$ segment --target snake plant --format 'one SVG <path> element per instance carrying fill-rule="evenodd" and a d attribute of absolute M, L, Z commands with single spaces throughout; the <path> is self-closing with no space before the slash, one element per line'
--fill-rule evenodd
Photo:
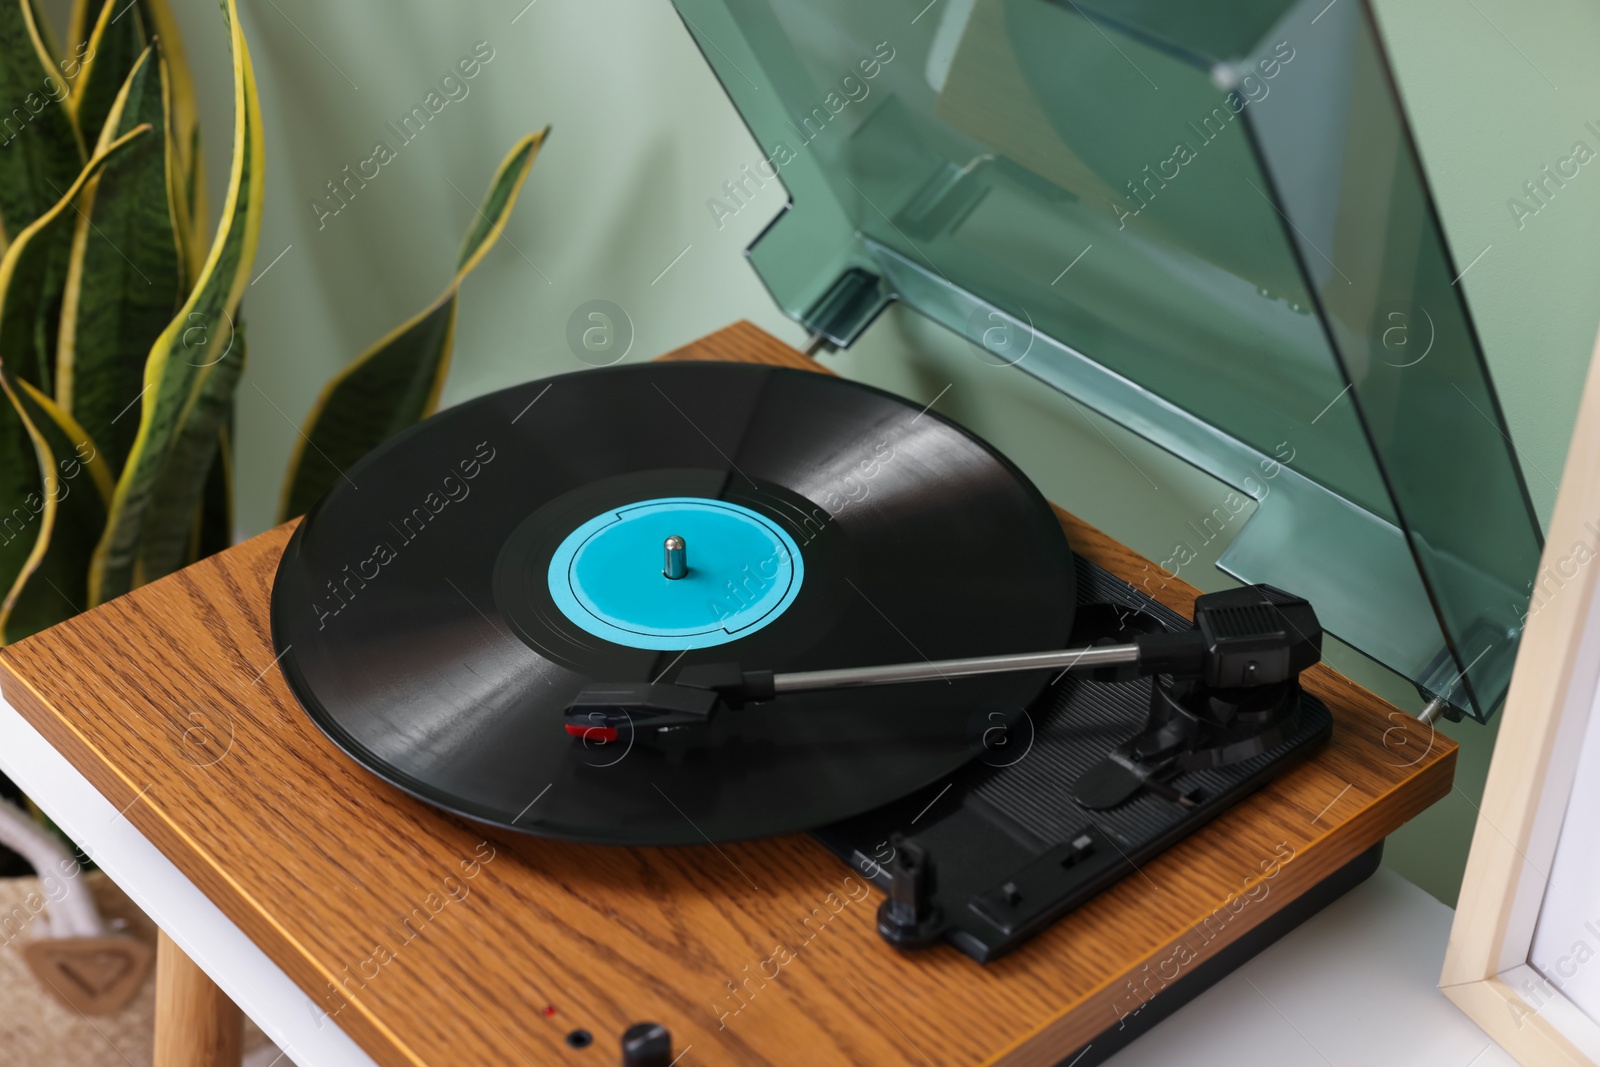
<path fill-rule="evenodd" d="M 193 82 L 185 62 L 181 34 L 166 0 L 77 0 L 63 41 L 44 23 L 35 0 L 0 0 L 0 464 L 0 642 L 16 640 L 227 546 L 231 538 L 232 409 L 247 350 L 240 303 L 257 249 L 263 209 L 264 142 L 255 78 L 234 0 L 221 3 L 230 39 L 235 120 L 226 197 L 214 232 L 210 232 Z M 282 492 L 285 518 L 304 511 L 363 453 L 435 409 L 449 365 L 459 285 L 499 236 L 547 130 L 520 139 L 497 169 L 442 296 L 363 353 L 325 388 L 304 428 Z"/>

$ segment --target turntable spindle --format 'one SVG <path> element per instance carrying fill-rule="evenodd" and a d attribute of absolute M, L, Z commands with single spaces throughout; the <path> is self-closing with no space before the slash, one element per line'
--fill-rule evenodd
<path fill-rule="evenodd" d="M 688 571 L 686 553 L 686 543 L 682 537 L 674 535 L 667 537 L 664 543 L 664 558 L 663 575 L 670 580 L 684 579 Z"/>

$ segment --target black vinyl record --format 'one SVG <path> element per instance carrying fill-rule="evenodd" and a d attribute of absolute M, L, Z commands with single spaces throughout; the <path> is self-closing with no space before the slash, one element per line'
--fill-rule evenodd
<path fill-rule="evenodd" d="M 718 714 L 703 742 L 682 750 L 568 737 L 563 710 L 591 682 L 670 681 L 689 664 L 737 661 L 746 669 L 806 670 L 1062 648 L 1071 630 L 1075 572 L 1066 540 L 1045 499 L 1004 457 L 965 431 L 890 394 L 819 373 L 742 364 L 657 363 L 579 372 L 501 391 L 449 409 L 384 444 L 352 468 L 300 524 L 282 559 L 272 594 L 272 630 L 287 680 L 313 720 L 345 751 L 385 780 L 444 809 L 489 823 L 552 837 L 617 844 L 682 844 L 739 839 L 811 828 L 880 806 L 945 776 L 983 750 L 983 706 L 1029 704 L 1049 678 L 1036 673 L 796 695 Z M 766 597 L 706 647 L 636 647 L 701 638 L 621 638 L 573 608 L 559 554 L 593 521 L 651 501 L 740 515 L 738 530 L 771 530 L 793 553 L 791 572 L 766 564 L 714 592 L 736 606 Z M 601 592 L 628 603 L 631 573 L 599 570 Z M 661 580 L 659 554 L 639 571 Z"/>

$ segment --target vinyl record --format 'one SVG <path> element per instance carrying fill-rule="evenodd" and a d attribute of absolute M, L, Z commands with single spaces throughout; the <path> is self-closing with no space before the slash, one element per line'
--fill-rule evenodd
<path fill-rule="evenodd" d="M 397 436 L 354 466 L 300 524 L 282 559 L 272 595 L 272 629 L 286 677 L 311 718 L 344 750 L 380 777 L 435 805 L 477 820 L 552 837 L 620 844 L 681 844 L 746 838 L 810 828 L 876 807 L 947 775 L 983 749 L 973 710 L 997 702 L 1027 705 L 1048 679 L 1042 675 L 1002 676 L 790 696 L 718 715 L 703 743 L 681 751 L 573 738 L 564 731 L 564 708 L 590 682 L 668 681 L 689 664 L 737 661 L 746 669 L 803 670 L 1061 648 L 1071 632 L 1074 572 L 1066 540 L 1046 501 L 1004 457 L 961 429 L 892 395 L 824 374 L 743 364 L 659 363 L 585 371 L 516 387 L 454 407 Z M 663 574 L 665 536 L 683 538 L 688 571 L 677 581 Z"/>

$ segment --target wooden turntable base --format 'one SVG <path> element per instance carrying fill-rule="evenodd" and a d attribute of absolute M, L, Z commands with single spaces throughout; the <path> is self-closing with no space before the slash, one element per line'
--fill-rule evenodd
<path fill-rule="evenodd" d="M 268 628 L 269 591 L 290 523 L 0 652 L 0 687 L 9 701 L 379 1064 L 616 1064 L 620 1033 L 642 1020 L 669 1028 L 680 1064 L 1054 1064 L 1356 857 L 1449 791 L 1457 746 L 1323 665 L 1303 680 L 1336 714 L 1334 740 L 1319 753 L 996 964 L 981 966 L 946 946 L 907 957 L 883 943 L 874 929 L 879 894 L 806 834 L 739 844 L 667 849 L 586 846 L 487 831 L 423 805 L 360 768 L 312 726 L 277 669 Z M 811 360 L 747 323 L 737 323 L 664 358 L 742 360 L 816 369 Z M 1157 568 L 1097 530 L 1061 512 L 1074 550 L 1137 585 Z M 1196 590 L 1174 580 L 1151 587 L 1165 604 L 1188 615 Z"/>

